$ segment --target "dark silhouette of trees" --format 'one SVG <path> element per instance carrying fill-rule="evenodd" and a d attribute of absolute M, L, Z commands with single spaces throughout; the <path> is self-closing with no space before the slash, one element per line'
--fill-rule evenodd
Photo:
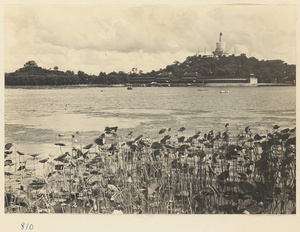
<path fill-rule="evenodd" d="M 76 73 L 70 70 L 64 72 L 59 70 L 58 66 L 54 66 L 54 70 L 45 69 L 38 66 L 36 62 L 32 60 L 25 63 L 23 67 L 11 73 L 5 73 L 5 85 L 67 85 L 90 84 L 112 85 L 119 84 L 124 84 L 128 83 L 130 77 L 153 77 L 166 76 L 170 78 L 180 79 L 185 76 L 202 76 L 211 77 L 215 76 L 222 77 L 249 77 L 251 72 L 258 78 L 259 83 L 288 83 L 295 84 L 296 76 L 296 65 L 290 65 L 281 60 L 259 60 L 253 57 L 248 58 L 244 53 L 239 56 L 231 55 L 227 57 L 223 56 L 218 58 L 208 57 L 199 55 L 189 56 L 181 63 L 176 60 L 172 64 L 168 65 L 163 69 L 162 68 L 157 71 L 153 70 L 151 72 L 145 73 L 142 71 L 137 72 L 137 68 L 132 68 L 129 73 L 113 71 L 109 73 L 101 72 L 97 75 L 90 75 L 80 70 Z"/>
<path fill-rule="evenodd" d="M 223 56 L 218 58 L 196 55 L 187 57 L 185 61 L 181 63 L 177 61 L 170 65 L 167 65 L 166 68 L 159 71 L 153 72 L 153 71 L 146 74 L 148 76 L 156 76 L 162 73 L 171 73 L 170 77 L 179 78 L 185 75 L 210 76 L 223 76 L 236 78 L 241 77 L 241 78 L 248 77 L 252 73 L 258 78 L 259 83 L 295 83 L 296 77 L 296 65 L 290 65 L 281 60 L 262 60 L 260 61 L 254 57 L 248 58 L 244 53 L 239 56 L 232 55 L 228 56 Z"/>
<path fill-rule="evenodd" d="M 32 60 L 27 62 L 24 64 L 25 69 L 27 67 L 38 67 L 37 63 L 35 61 Z"/>

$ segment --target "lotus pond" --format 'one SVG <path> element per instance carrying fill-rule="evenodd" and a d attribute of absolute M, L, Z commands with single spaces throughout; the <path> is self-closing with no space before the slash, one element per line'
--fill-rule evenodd
<path fill-rule="evenodd" d="M 289 214 L 296 213 L 296 128 L 281 128 L 276 125 L 264 134 L 254 133 L 249 126 L 240 131 L 231 131 L 227 123 L 223 131 L 217 132 L 212 130 L 205 133 L 200 131 L 190 136 L 185 135 L 185 128 L 166 128 L 158 129 L 155 138 L 143 135 L 134 135 L 130 131 L 126 137 L 118 136 L 118 127 L 106 127 L 97 138 L 91 140 L 91 144 L 78 144 L 79 132 L 74 133 L 69 139 L 72 146 L 59 142 L 52 145 L 57 147 L 57 153 L 45 157 L 38 154 L 26 154 L 11 143 L 6 143 L 4 152 L 5 190 L 5 213 L 69 213 L 114 214 Z"/>

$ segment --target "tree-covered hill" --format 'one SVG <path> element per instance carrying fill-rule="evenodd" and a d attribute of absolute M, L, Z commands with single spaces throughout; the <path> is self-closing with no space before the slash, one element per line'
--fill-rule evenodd
<path fill-rule="evenodd" d="M 9 86 L 18 85 L 67 85 L 90 84 L 101 84 L 105 85 L 120 84 L 124 84 L 128 82 L 128 75 L 123 72 L 112 72 L 108 74 L 104 72 L 100 72 L 98 76 L 96 75 L 91 75 L 87 74 L 82 71 L 79 71 L 76 73 L 73 71 L 68 70 L 64 72 L 63 71 L 59 71 L 56 65 L 53 70 L 42 68 L 37 65 L 35 61 L 28 61 L 23 67 L 19 69 L 14 72 L 5 74 L 5 85 Z"/>
<path fill-rule="evenodd" d="M 201 76 L 210 77 L 220 77 L 243 78 L 248 77 L 252 72 L 258 79 L 258 83 L 287 83 L 294 84 L 296 79 L 296 65 L 290 65 L 281 60 L 259 60 L 253 57 L 248 58 L 243 54 L 239 56 L 232 55 L 227 57 L 225 56 L 217 58 L 197 55 L 187 57 L 185 61 L 181 63 L 177 61 L 157 71 L 153 70 L 147 73 L 141 71 L 137 72 L 137 68 L 133 68 L 129 74 L 121 71 L 117 72 L 114 71 L 107 74 L 101 71 L 98 76 L 86 74 L 82 71 L 75 72 L 68 70 L 63 72 L 56 66 L 51 70 L 39 67 L 35 61 L 29 61 L 21 68 L 11 73 L 5 73 L 5 86 L 22 85 L 67 85 L 90 84 L 101 84 L 105 85 L 120 84 L 126 84 L 131 77 L 149 78 L 150 77 L 167 77 L 174 80 L 181 80 L 188 76 L 201 77 Z"/>
<path fill-rule="evenodd" d="M 248 58 L 243 53 L 239 56 L 232 55 L 227 57 L 225 56 L 217 58 L 197 55 L 187 57 L 185 61 L 181 63 L 177 61 L 163 69 L 157 72 L 148 73 L 144 75 L 155 75 L 164 73 L 168 73 L 171 78 L 181 78 L 185 76 L 211 76 L 235 77 L 240 78 L 249 77 L 250 73 L 253 73 L 258 79 L 258 83 L 272 83 L 276 82 L 281 83 L 293 83 L 296 79 L 296 65 L 290 65 L 281 60 L 259 60 L 253 57 Z"/>

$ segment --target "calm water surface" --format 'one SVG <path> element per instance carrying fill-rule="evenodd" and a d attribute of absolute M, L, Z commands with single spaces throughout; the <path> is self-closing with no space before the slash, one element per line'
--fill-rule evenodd
<path fill-rule="evenodd" d="M 68 142 L 72 134 L 79 130 L 81 142 L 87 144 L 102 133 L 105 126 L 119 126 L 119 134 L 124 137 L 132 130 L 135 137 L 141 133 L 152 137 L 157 136 L 157 132 L 162 128 L 172 128 L 171 132 L 176 133 L 181 126 L 187 127 L 185 132 L 188 136 L 199 130 L 205 133 L 212 129 L 217 131 L 224 130 L 224 124 L 229 123 L 231 131 L 243 131 L 246 126 L 250 126 L 254 132 L 264 132 L 277 124 L 283 128 L 287 127 L 291 128 L 296 126 L 296 87 L 229 87 L 229 93 L 219 93 L 225 88 L 217 87 L 206 87 L 207 91 L 197 91 L 201 88 L 193 87 L 167 87 L 163 88 L 155 87 L 139 87 L 128 90 L 122 86 L 114 88 L 87 88 L 55 89 L 5 89 L 5 142 L 12 142 L 20 149 L 27 153 L 34 152 L 48 153 L 59 149 L 52 144 L 59 141 Z M 62 132 L 65 137 L 58 137 Z"/>

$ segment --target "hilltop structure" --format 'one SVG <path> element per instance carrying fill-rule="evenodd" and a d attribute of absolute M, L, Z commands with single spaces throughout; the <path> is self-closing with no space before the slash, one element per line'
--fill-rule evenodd
<path fill-rule="evenodd" d="M 142 77 L 138 76 L 134 77 L 129 75 L 129 82 L 136 85 L 141 84 L 148 86 L 158 86 L 156 85 L 165 86 L 177 86 L 183 85 L 208 86 L 257 86 L 258 80 L 252 72 L 247 75 L 238 76 L 228 75 L 202 75 L 197 72 L 185 72 L 179 76 L 175 76 L 172 72 L 163 71 L 154 76 L 144 76 Z M 220 57 L 229 56 L 229 54 L 226 48 L 226 43 L 222 39 L 223 35 L 221 31 L 219 35 L 219 40 L 216 44 L 216 48 L 211 55 L 205 55 L 201 58 L 208 59 L 214 59 L 219 60 Z M 192 61 L 188 61 L 188 66 L 193 65 Z"/>
<path fill-rule="evenodd" d="M 229 56 L 229 54 L 227 50 L 226 49 L 226 42 L 222 41 L 222 34 L 223 36 L 222 32 L 220 32 L 219 37 L 219 42 L 216 43 L 216 50 L 214 51 L 213 52 L 214 57 L 218 57 L 222 56 L 226 55 L 224 56 Z"/>

